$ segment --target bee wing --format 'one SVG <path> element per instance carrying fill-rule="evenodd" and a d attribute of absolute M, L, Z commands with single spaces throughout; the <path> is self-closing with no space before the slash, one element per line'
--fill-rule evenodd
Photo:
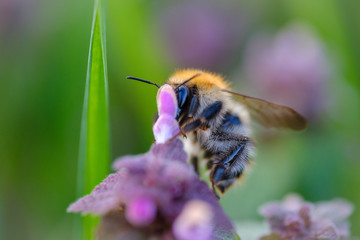
<path fill-rule="evenodd" d="M 306 126 L 306 119 L 294 110 L 289 107 L 284 106 L 273 103 L 260 99 L 248 96 L 225 89 L 220 89 L 223 91 L 231 94 L 244 105 L 246 106 L 250 113 L 250 117 L 257 122 L 266 127 L 285 128 L 296 130 L 303 130 Z"/>

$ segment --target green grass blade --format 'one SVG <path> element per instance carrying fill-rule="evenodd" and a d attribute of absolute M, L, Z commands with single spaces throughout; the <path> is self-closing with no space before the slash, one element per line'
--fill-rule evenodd
<path fill-rule="evenodd" d="M 78 193 L 79 197 L 84 195 L 90 193 L 92 189 L 104 179 L 109 172 L 109 155 L 110 149 L 109 134 L 108 101 L 108 94 L 107 71 L 105 46 L 106 42 L 105 33 L 105 21 L 104 0 L 95 0 L 94 13 L 91 33 L 86 82 L 81 127 L 79 153 L 78 178 Z M 77 239 L 94 239 L 94 229 L 99 219 L 91 216 L 82 217 L 82 224 L 77 224 Z"/>

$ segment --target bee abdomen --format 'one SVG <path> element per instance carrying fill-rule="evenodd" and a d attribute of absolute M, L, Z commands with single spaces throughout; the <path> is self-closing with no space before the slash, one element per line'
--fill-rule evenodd
<path fill-rule="evenodd" d="M 210 159 L 210 163 L 212 163 L 211 182 L 223 193 L 240 177 L 250 160 L 250 155 L 252 155 L 253 147 L 253 142 L 246 135 L 246 130 L 242 124 L 238 116 L 226 113 L 223 121 L 220 127 L 212 133 L 208 141 L 208 146 L 212 144 L 213 148 L 208 148 L 208 151 L 212 153 L 212 157 Z"/>

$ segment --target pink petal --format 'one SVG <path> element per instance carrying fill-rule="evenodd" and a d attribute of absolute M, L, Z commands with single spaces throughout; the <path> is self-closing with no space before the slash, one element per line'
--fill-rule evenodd
<path fill-rule="evenodd" d="M 159 89 L 157 97 L 157 101 L 159 118 L 153 127 L 153 132 L 155 137 L 156 143 L 164 143 L 172 138 L 177 135 L 180 131 L 179 126 L 175 118 L 177 110 L 177 100 L 176 95 L 173 89 L 170 85 L 165 84 Z"/>
<path fill-rule="evenodd" d="M 200 240 L 208 240 L 213 239 L 212 236 L 213 229 L 214 227 L 212 223 L 213 214 L 211 206 L 207 203 L 199 200 L 192 200 L 187 203 L 181 213 L 176 219 L 173 225 L 173 231 L 176 239 L 183 240 L 191 240 L 195 239 Z"/>
<path fill-rule="evenodd" d="M 179 126 L 175 118 L 169 115 L 160 115 L 160 116 L 157 121 L 154 125 L 153 127 L 153 131 L 157 145 L 158 144 L 164 143 L 172 138 L 177 135 L 180 131 Z"/>
<path fill-rule="evenodd" d="M 313 232 L 312 234 L 314 239 L 320 239 L 318 240 L 324 239 L 335 240 L 339 240 L 340 238 L 335 225 L 329 220 L 324 219 L 315 223 L 314 222 Z"/>
<path fill-rule="evenodd" d="M 135 226 L 145 226 L 151 223 L 152 223 L 156 216 L 157 209 L 156 205 L 153 200 L 147 197 L 138 197 L 130 202 L 127 206 L 126 209 L 126 217 L 129 222 Z"/>
<path fill-rule="evenodd" d="M 117 195 L 115 191 L 119 182 L 123 182 L 121 181 L 122 176 L 118 173 L 114 174 L 110 174 L 102 183 L 95 187 L 92 193 L 77 200 L 75 203 L 71 204 L 67 210 L 69 212 L 81 212 L 85 214 L 92 213 L 96 215 L 103 215 L 116 208 L 120 205 L 120 199 Z"/>
<path fill-rule="evenodd" d="M 159 117 L 160 116 L 164 114 L 167 114 L 174 117 L 176 116 L 177 108 L 177 100 L 176 95 L 173 89 L 170 85 L 165 84 L 158 90 L 157 101 Z"/>

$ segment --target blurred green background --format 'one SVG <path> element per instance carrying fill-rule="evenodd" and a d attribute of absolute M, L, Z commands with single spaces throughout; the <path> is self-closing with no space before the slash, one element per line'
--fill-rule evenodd
<path fill-rule="evenodd" d="M 162 84 L 176 68 L 196 67 L 221 73 L 231 82 L 234 89 L 246 94 L 268 99 L 291 106 L 305 115 L 309 121 L 309 128 L 302 133 L 265 131 L 261 130 L 255 132 L 258 148 L 254 166 L 244 183 L 232 189 L 220 200 L 226 211 L 234 220 L 261 220 L 256 209 L 267 201 L 281 199 L 286 193 L 297 192 L 310 201 L 328 200 L 339 197 L 347 199 L 355 205 L 355 211 L 351 218 L 353 236 L 360 236 L 360 97 L 360 46 L 359 16 L 360 1 L 342 0 L 300 0 L 290 1 L 282 0 L 262 1 L 258 0 L 236 1 L 180 1 L 140 0 L 122 1 L 108 0 L 107 5 L 107 43 L 112 151 L 112 160 L 121 155 L 141 153 L 148 150 L 153 140 L 151 128 L 155 104 L 156 88 L 124 79 L 128 75 L 144 78 Z M 76 172 L 80 126 L 93 5 L 93 1 L 17 0 L 0 0 L 0 239 L 73 239 L 73 220 L 78 215 L 65 213 L 68 205 L 76 199 Z"/>

